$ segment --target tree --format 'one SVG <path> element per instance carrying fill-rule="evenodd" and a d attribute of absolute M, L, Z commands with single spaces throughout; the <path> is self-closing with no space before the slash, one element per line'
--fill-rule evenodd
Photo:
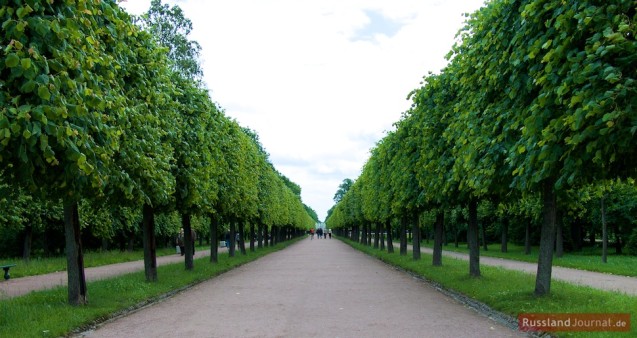
<path fill-rule="evenodd" d="M 192 30 L 192 24 L 191 20 L 184 16 L 183 10 L 177 5 L 170 7 L 166 4 L 162 4 L 162 0 L 152 0 L 149 10 L 136 20 L 142 28 L 148 31 L 151 35 L 155 37 L 160 45 L 168 48 L 168 59 L 171 60 L 171 66 L 172 70 L 184 77 L 198 82 L 202 79 L 203 73 L 199 62 L 199 58 L 201 47 L 198 42 L 194 41 L 188 40 L 188 36 Z"/>
<path fill-rule="evenodd" d="M 345 195 L 349 190 L 353 184 L 352 180 L 348 178 L 347 178 L 343 180 L 343 182 L 339 185 L 338 189 L 333 198 L 334 202 L 338 203 Z"/>
<path fill-rule="evenodd" d="M 156 248 L 154 214 L 156 209 L 167 207 L 175 190 L 175 179 L 172 173 L 173 151 L 171 144 L 176 143 L 171 135 L 176 135 L 174 122 L 178 119 L 174 102 L 171 97 L 176 91 L 171 82 L 167 62 L 162 50 L 156 45 L 148 33 L 131 28 L 125 33 L 111 37 L 129 45 L 128 54 L 121 53 L 123 73 L 119 79 L 120 85 L 126 93 L 127 102 L 126 107 L 119 117 L 118 122 L 124 130 L 121 139 L 121 147 L 115 159 L 124 175 L 119 175 L 114 183 L 117 188 L 110 196 L 111 202 L 114 206 L 129 205 L 142 209 L 142 228 L 144 248 L 144 260 L 146 279 L 150 281 L 157 281 Z"/>
<path fill-rule="evenodd" d="M 66 241 L 69 303 L 79 305 L 87 302 L 77 202 L 81 199 L 92 196 L 102 196 L 107 185 L 117 173 L 112 159 L 118 149 L 121 130 L 116 123 L 118 113 L 124 106 L 124 95 L 116 79 L 121 73 L 116 55 L 127 47 L 115 40 L 108 41 L 109 32 L 125 31 L 126 19 L 113 2 L 84 0 L 73 4 L 61 3 L 6 6 L 2 12 L 3 38 L 7 45 L 0 63 L 0 73 L 5 84 L 0 92 L 0 104 L 3 108 L 0 118 L 0 159 L 6 174 L 16 178 L 20 184 L 49 198 L 63 198 Z"/>

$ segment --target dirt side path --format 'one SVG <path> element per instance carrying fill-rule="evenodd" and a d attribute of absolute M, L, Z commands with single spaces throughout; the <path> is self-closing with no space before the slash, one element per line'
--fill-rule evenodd
<path fill-rule="evenodd" d="M 596 272 L 575 269 L 556 266 L 552 266 L 552 280 L 559 280 L 579 285 L 592 287 L 597 289 L 609 291 L 617 291 L 632 295 L 637 295 L 637 278 Z M 532 274 L 536 274 L 537 270 L 537 263 L 532 263 L 505 259 L 492 257 L 480 256 L 480 264 L 496 266 L 511 270 L 516 270 Z M 443 251 L 443 257 L 447 256 L 464 260 L 469 260 L 468 254 L 460 253 L 449 251 Z M 421 248 L 421 252 L 425 253 L 432 254 L 433 250 L 429 248 Z"/>
<path fill-rule="evenodd" d="M 0 281 L 0 299 L 10 297 L 17 297 L 28 293 L 32 291 L 49 289 L 67 285 L 68 281 L 67 271 L 62 271 L 43 275 L 31 276 Z M 85 268 L 86 281 L 98 280 L 120 275 L 144 270 L 144 260 L 122 263 L 90 268 Z M 184 257 L 177 254 L 173 255 L 157 257 L 157 266 L 179 262 L 184 262 Z M 195 252 L 195 258 L 210 255 L 210 249 Z M 228 250 L 220 248 L 219 253 Z"/>
<path fill-rule="evenodd" d="M 338 240 L 308 238 L 285 249 L 230 271 L 161 302 L 105 324 L 96 330 L 83 333 L 83 337 L 173 337 L 177 336 L 200 337 L 499 337 L 523 336 L 518 332 L 512 330 L 442 294 L 426 284 L 352 248 Z"/>

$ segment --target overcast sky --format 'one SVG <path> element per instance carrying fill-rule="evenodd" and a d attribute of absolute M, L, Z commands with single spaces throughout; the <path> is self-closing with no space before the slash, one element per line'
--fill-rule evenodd
<path fill-rule="evenodd" d="M 428 72 L 438 73 L 446 63 L 444 56 L 451 50 L 455 35 L 466 20 L 462 13 L 473 13 L 485 0 L 189 0 L 167 1 L 162 2 L 179 5 L 194 25 L 190 38 L 201 44 L 204 79 L 213 100 L 242 125 L 256 131 L 277 170 L 301 186 L 303 202 L 315 210 L 321 221 L 325 219 L 339 185 L 345 178 L 356 179 L 374 146 L 410 106 L 407 97 L 410 91 L 419 87 L 422 79 Z M 151 0 L 128 0 L 120 4 L 132 14 L 141 14 L 149 8 Z"/>

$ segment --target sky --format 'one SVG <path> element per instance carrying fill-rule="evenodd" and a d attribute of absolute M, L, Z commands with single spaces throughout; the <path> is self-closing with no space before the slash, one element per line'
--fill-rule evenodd
<path fill-rule="evenodd" d="M 446 64 L 445 56 L 454 44 L 456 34 L 465 21 L 464 13 L 472 13 L 484 4 L 482 0 L 172 0 L 162 0 L 169 5 L 178 5 L 192 22 L 193 30 L 189 38 L 201 44 L 201 63 L 204 73 L 204 81 L 210 92 L 211 99 L 242 126 L 256 131 L 275 168 L 302 188 L 302 201 L 316 212 L 322 222 L 334 204 L 333 197 L 345 178 L 356 180 L 375 146 L 410 107 L 409 93 L 421 86 L 422 80 L 429 72 L 438 73 Z M 150 0 L 127 0 L 119 4 L 130 13 L 137 15 L 149 10 Z"/>

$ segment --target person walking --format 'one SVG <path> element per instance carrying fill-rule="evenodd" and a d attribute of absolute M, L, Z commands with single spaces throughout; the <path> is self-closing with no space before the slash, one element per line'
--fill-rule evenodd
<path fill-rule="evenodd" d="M 329 238 L 331 239 L 332 237 L 332 230 L 330 229 L 328 229 Z"/>
<path fill-rule="evenodd" d="M 177 246 L 179 247 L 181 256 L 184 256 L 185 254 L 184 234 L 184 232 L 183 228 L 181 228 L 176 240 Z"/>
<path fill-rule="evenodd" d="M 310 235 L 312 241 L 314 237 L 314 230 L 312 227 L 310 230 Z"/>

